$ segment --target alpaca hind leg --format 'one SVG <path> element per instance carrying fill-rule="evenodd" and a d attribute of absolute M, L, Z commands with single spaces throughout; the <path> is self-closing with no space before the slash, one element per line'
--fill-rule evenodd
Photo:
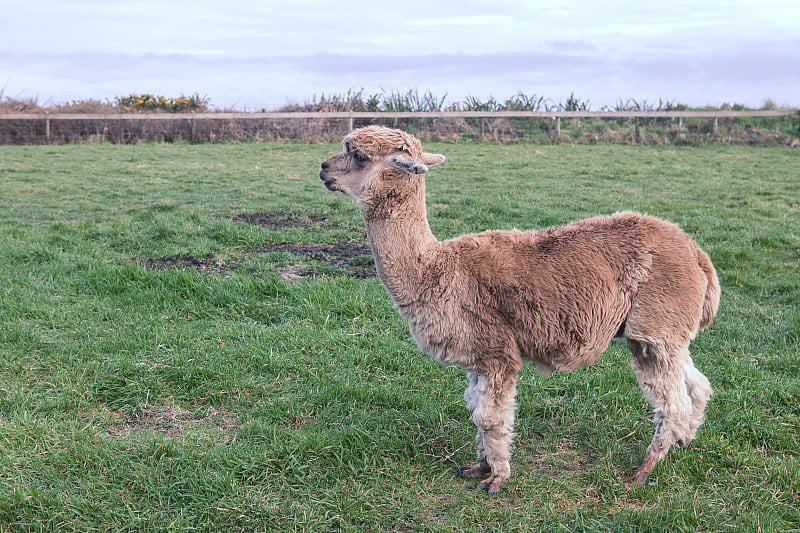
<path fill-rule="evenodd" d="M 685 356 L 689 354 L 685 347 L 678 349 L 669 349 L 662 343 L 648 343 L 629 339 L 628 344 L 633 356 L 632 364 L 640 387 L 646 399 L 654 410 L 655 432 L 641 464 L 633 475 L 627 481 L 631 483 L 643 483 L 647 478 L 648 472 L 666 456 L 672 446 L 690 441 L 693 435 L 692 422 L 693 405 L 685 377 Z"/>
<path fill-rule="evenodd" d="M 510 467 L 511 447 L 513 438 L 516 386 L 516 373 L 489 377 L 479 376 L 476 385 L 478 401 L 472 416 L 481 437 L 484 457 L 477 466 L 480 468 L 468 473 L 477 473 L 479 469 L 490 468 L 491 475 L 479 483 L 478 488 L 485 490 L 491 495 L 499 492 L 511 473 Z"/>
<path fill-rule="evenodd" d="M 690 424 L 690 433 L 687 440 L 681 443 L 682 447 L 687 447 L 696 434 L 696 430 L 705 421 L 705 409 L 712 393 L 712 389 L 708 380 L 693 364 L 693 362 L 687 350 L 684 366 L 684 376 L 687 390 L 692 402 L 692 411 L 689 422 Z"/>

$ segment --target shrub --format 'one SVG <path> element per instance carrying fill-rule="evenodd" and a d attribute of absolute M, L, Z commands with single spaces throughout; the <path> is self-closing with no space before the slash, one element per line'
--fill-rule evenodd
<path fill-rule="evenodd" d="M 205 97 L 201 97 L 196 93 L 188 97 L 183 95 L 177 98 L 168 98 L 164 96 L 158 96 L 147 93 L 133 94 L 123 97 L 117 97 L 115 104 L 120 110 L 131 112 L 147 112 L 160 111 L 172 113 L 189 112 L 200 112 L 207 111 L 209 100 Z"/>

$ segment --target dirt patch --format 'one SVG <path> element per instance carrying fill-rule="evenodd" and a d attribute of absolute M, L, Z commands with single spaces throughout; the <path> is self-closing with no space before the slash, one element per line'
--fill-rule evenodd
<path fill-rule="evenodd" d="M 368 243 L 361 241 L 342 241 L 332 244 L 299 244 L 286 242 L 265 244 L 257 248 L 250 249 L 242 254 L 230 257 L 225 257 L 209 253 L 203 257 L 188 255 L 172 255 L 157 257 L 132 259 L 137 263 L 149 269 L 162 271 L 172 269 L 194 270 L 200 273 L 223 274 L 234 271 L 242 260 L 252 255 L 283 252 L 320 262 L 344 271 L 347 275 L 362 279 L 377 276 L 374 263 Z M 306 215 L 297 215 L 282 211 L 235 215 L 231 220 L 279 230 L 295 227 L 308 228 L 324 223 L 328 218 L 323 215 L 312 214 Z M 276 272 L 284 281 L 294 281 L 316 275 L 321 269 L 312 265 L 305 265 L 292 262 L 276 268 Z"/>
<path fill-rule="evenodd" d="M 539 473 L 543 475 L 553 475 L 562 476 L 567 475 L 576 476 L 580 476 L 584 474 L 587 468 L 591 467 L 591 459 L 575 450 L 567 448 L 551 451 L 547 451 L 539 450 L 527 458 L 526 464 L 534 466 Z"/>
<path fill-rule="evenodd" d="M 341 241 L 333 244 L 305 244 L 283 243 L 265 244 L 258 248 L 249 250 L 241 256 L 227 258 L 210 253 L 201 258 L 188 255 L 171 255 L 153 258 L 137 258 L 133 260 L 148 269 L 160 271 L 172 269 L 194 270 L 200 273 L 223 274 L 227 272 L 234 271 L 245 255 L 285 252 L 298 256 L 312 259 L 342 270 L 350 276 L 363 279 L 377 276 L 369 245 L 364 242 Z M 282 279 L 290 281 L 313 276 L 318 273 L 318 269 L 310 265 L 302 265 L 289 263 L 278 268 L 277 272 Z"/>
<path fill-rule="evenodd" d="M 369 245 L 364 242 L 341 241 L 334 244 L 298 244 L 286 243 L 266 244 L 253 251 L 260 253 L 287 252 L 297 256 L 306 257 L 344 270 L 351 276 L 362 279 L 377 276 Z M 302 277 L 302 270 L 294 273 Z"/>
<path fill-rule="evenodd" d="M 232 217 L 233 221 L 241 222 L 277 230 L 296 227 L 308 228 L 325 221 L 327 217 L 323 215 L 312 214 L 308 215 L 295 215 L 282 211 L 270 212 L 246 214 L 242 214 Z"/>
<path fill-rule="evenodd" d="M 221 430 L 227 430 L 239 428 L 240 424 L 225 410 L 211 409 L 204 413 L 195 413 L 176 406 L 149 409 L 138 415 L 119 416 L 121 420 L 120 424 L 109 427 L 105 432 L 108 437 L 120 439 L 127 438 L 133 433 L 144 430 L 159 433 L 169 438 L 179 437 L 189 431 L 210 427 L 215 427 Z"/>
<path fill-rule="evenodd" d="M 315 271 L 307 266 L 290 264 L 281 267 L 277 269 L 277 273 L 280 279 L 284 281 L 293 282 L 312 275 Z"/>

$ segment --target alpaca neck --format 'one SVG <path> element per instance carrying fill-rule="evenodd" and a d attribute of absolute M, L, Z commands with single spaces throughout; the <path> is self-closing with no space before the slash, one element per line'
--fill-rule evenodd
<path fill-rule="evenodd" d="M 417 186 L 398 194 L 393 189 L 392 194 L 383 195 L 380 201 L 362 209 L 370 244 L 375 261 L 377 273 L 395 303 L 402 311 L 405 306 L 413 304 L 418 298 L 425 279 L 430 279 L 432 274 L 431 264 L 440 244 L 431 231 L 426 215 L 424 181 Z"/>

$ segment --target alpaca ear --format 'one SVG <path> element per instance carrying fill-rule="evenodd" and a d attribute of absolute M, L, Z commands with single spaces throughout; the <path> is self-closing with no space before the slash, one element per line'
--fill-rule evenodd
<path fill-rule="evenodd" d="M 388 162 L 389 166 L 408 174 L 425 174 L 428 170 L 427 166 L 412 159 L 409 159 L 398 155 L 389 156 Z"/>
<path fill-rule="evenodd" d="M 445 156 L 438 154 L 426 153 L 422 153 L 422 161 L 425 165 L 430 166 L 434 166 L 439 164 L 445 161 Z"/>

